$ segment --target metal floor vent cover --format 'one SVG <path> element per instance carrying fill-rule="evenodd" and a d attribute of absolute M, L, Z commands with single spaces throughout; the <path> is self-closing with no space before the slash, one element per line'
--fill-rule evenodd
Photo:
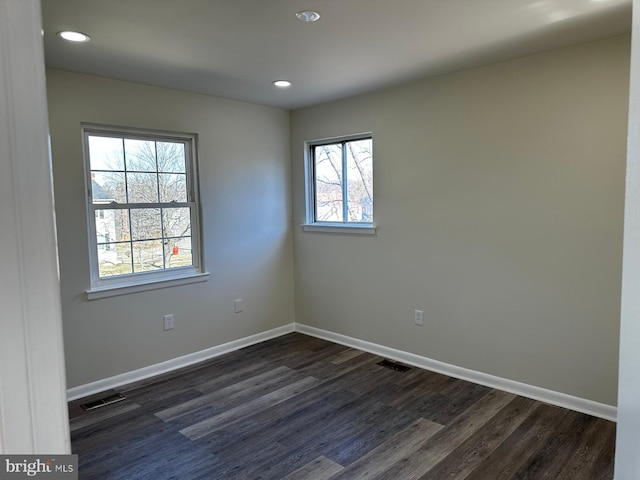
<path fill-rule="evenodd" d="M 117 393 L 95 400 L 80 405 L 85 411 L 89 411 L 117 403 L 126 399 L 126 397 L 120 393 Z"/>
<path fill-rule="evenodd" d="M 396 371 L 403 372 L 405 372 L 411 369 L 411 367 L 402 364 L 386 359 L 382 360 L 382 361 L 377 363 L 377 365 L 380 365 L 384 367 L 392 369 Z"/>

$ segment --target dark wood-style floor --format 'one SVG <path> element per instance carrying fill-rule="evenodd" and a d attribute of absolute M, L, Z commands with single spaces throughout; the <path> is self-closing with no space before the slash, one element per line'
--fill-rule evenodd
<path fill-rule="evenodd" d="M 384 479 L 393 480 L 422 479 L 612 479 L 615 429 L 614 423 L 416 368 L 402 373 L 376 364 L 382 358 L 295 332 L 176 372 L 117 389 L 128 397 L 125 401 L 87 413 L 78 406 L 88 399 L 70 403 L 73 452 L 79 454 L 80 479 L 111 480 L 218 479 L 231 480 L 283 479 L 326 480 Z"/>

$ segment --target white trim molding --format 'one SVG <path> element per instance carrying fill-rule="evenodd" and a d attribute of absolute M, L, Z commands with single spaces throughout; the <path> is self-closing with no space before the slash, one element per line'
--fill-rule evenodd
<path fill-rule="evenodd" d="M 67 394 L 68 402 L 94 394 L 176 370 L 258 343 L 290 333 L 294 332 L 294 323 L 287 325 L 202 350 L 159 363 L 93 382 L 68 389 Z"/>
<path fill-rule="evenodd" d="M 121 295 L 136 293 L 162 288 L 178 286 L 207 281 L 210 275 L 209 271 L 204 273 L 192 274 L 182 277 L 168 278 L 142 283 L 122 284 L 113 286 L 95 287 L 85 291 L 88 300 L 92 300 L 111 297 Z"/>
<path fill-rule="evenodd" d="M 376 235 L 376 226 L 372 224 L 348 223 L 323 223 L 320 222 L 316 223 L 311 223 L 303 224 L 302 227 L 303 231 L 308 232 L 334 233 L 343 234 L 368 235 Z"/>
<path fill-rule="evenodd" d="M 354 348 L 420 368 L 518 395 L 612 421 L 616 421 L 616 407 L 542 388 L 449 364 L 418 355 L 299 323 L 294 323 L 280 327 L 153 365 L 69 389 L 67 393 L 69 401 L 173 371 L 258 343 L 290 333 L 297 332 Z"/>
<path fill-rule="evenodd" d="M 0 222 L 3 234 L 3 264 L 0 270 L 0 300 L 3 312 L 0 341 L 0 454 L 63 454 L 71 451 L 65 390 L 66 386 L 56 236 L 54 217 L 52 174 L 48 141 L 48 119 L 40 0 L 1 0 L 0 5 L 0 161 Z"/>
<path fill-rule="evenodd" d="M 597 417 L 616 422 L 617 412 L 617 407 L 551 390 L 492 375 L 453 365 L 429 358 L 325 330 L 302 324 L 296 323 L 295 331 L 312 336 L 368 352 L 413 366 L 504 391 Z"/>
<path fill-rule="evenodd" d="M 333 144 L 342 144 L 342 166 L 346 173 L 347 165 L 347 156 L 344 144 L 360 140 L 364 141 L 370 140 L 373 147 L 373 132 L 367 132 L 359 134 L 353 134 L 304 142 L 305 193 L 305 199 L 306 220 L 302 227 L 304 232 L 313 232 L 366 235 L 375 235 L 376 231 L 373 221 L 364 223 L 347 221 L 348 200 L 347 195 L 347 185 L 343 182 L 344 178 L 340 180 L 343 198 L 343 213 L 343 222 L 321 222 L 316 220 L 316 197 L 315 160 L 313 152 L 313 148 Z M 375 212 L 373 197 L 371 198 L 372 206 Z"/>
<path fill-rule="evenodd" d="M 619 421 L 616 433 L 615 466 L 615 478 L 619 480 L 631 480 L 640 478 L 640 456 L 637 451 L 640 440 L 640 384 L 638 380 L 640 373 L 640 351 L 638 347 L 640 340 L 640 297 L 637 292 L 640 287 L 640 219 L 638 215 L 640 208 L 640 11 L 640 0 L 633 0 L 629 105 L 625 191 L 625 204 L 622 271 L 618 390 Z"/>

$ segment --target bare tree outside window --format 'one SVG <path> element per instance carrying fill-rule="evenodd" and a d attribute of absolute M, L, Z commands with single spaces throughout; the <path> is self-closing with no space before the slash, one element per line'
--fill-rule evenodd
<path fill-rule="evenodd" d="M 89 133 L 86 138 L 89 160 L 91 183 L 91 205 L 94 211 L 98 272 L 99 278 L 170 269 L 194 265 L 192 234 L 192 216 L 194 212 L 194 205 L 191 198 L 186 142 L 152 138 L 145 139 Z"/>
<path fill-rule="evenodd" d="M 314 178 L 315 222 L 359 223 L 371 223 L 373 219 L 373 169 L 372 138 L 367 138 L 312 146 Z"/>

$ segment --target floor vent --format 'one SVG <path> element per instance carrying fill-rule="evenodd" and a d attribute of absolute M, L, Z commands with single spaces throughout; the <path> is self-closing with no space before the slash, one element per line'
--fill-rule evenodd
<path fill-rule="evenodd" d="M 387 368 L 393 369 L 393 370 L 401 372 L 405 372 L 411 369 L 411 367 L 402 364 L 386 359 L 385 359 L 380 362 L 377 363 L 377 364 Z"/>
<path fill-rule="evenodd" d="M 105 397 L 100 399 L 94 400 L 81 405 L 81 406 L 85 411 L 89 411 L 117 403 L 126 399 L 126 397 L 120 393 L 116 393 Z"/>

